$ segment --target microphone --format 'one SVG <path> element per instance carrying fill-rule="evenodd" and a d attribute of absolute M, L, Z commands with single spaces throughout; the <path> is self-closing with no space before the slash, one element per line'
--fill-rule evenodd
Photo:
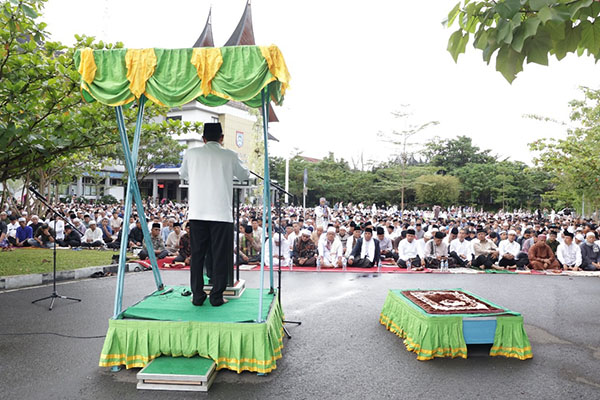
<path fill-rule="evenodd" d="M 45 201 L 46 201 L 46 198 L 40 193 L 32 186 L 30 186 L 27 188 L 39 198 Z"/>

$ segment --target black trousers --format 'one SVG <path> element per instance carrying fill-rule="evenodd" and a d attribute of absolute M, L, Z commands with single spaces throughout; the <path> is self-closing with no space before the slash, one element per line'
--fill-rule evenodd
<path fill-rule="evenodd" d="M 81 246 L 81 242 L 78 240 L 57 240 L 57 242 L 60 246 L 65 247 L 79 247 Z"/>
<path fill-rule="evenodd" d="M 472 266 L 477 268 L 481 266 L 482 264 L 487 269 L 491 268 L 492 266 L 497 260 L 490 255 L 481 255 L 477 257 L 472 261 Z"/>
<path fill-rule="evenodd" d="M 502 267 L 513 266 L 517 265 L 517 260 L 515 259 L 501 258 L 498 264 Z"/>
<path fill-rule="evenodd" d="M 354 259 L 354 260 L 352 265 L 350 265 L 351 267 L 364 268 L 372 268 L 374 265 L 375 264 L 366 257 L 361 259 L 362 258 Z"/>
<path fill-rule="evenodd" d="M 419 256 L 416 257 L 408 259 L 411 261 L 411 268 L 421 267 L 421 260 Z M 407 262 L 406 260 L 398 259 L 397 264 L 399 267 L 403 268 L 407 268 Z"/>
<path fill-rule="evenodd" d="M 148 258 L 149 258 L 149 256 L 148 252 L 144 249 L 143 250 L 142 249 L 138 255 L 138 256 L 140 260 L 144 260 Z M 169 254 L 167 250 L 163 250 L 161 253 L 157 254 L 155 254 L 157 260 L 158 259 L 162 259 L 168 256 L 168 254 Z"/>
<path fill-rule="evenodd" d="M 210 295 L 210 300 L 211 304 L 218 304 L 222 302 L 223 298 L 223 292 L 226 290 L 229 271 L 233 271 L 233 234 L 234 228 L 232 223 L 216 221 L 194 220 L 190 220 L 191 260 L 190 270 L 191 274 L 191 286 L 194 302 L 202 301 L 205 297 L 203 271 L 207 255 L 210 249 L 213 261 L 211 274 L 212 288 Z"/>
<path fill-rule="evenodd" d="M 466 267 L 469 261 L 469 260 L 462 259 L 455 251 L 451 251 L 449 255 L 455 262 L 455 266 L 458 267 Z"/>

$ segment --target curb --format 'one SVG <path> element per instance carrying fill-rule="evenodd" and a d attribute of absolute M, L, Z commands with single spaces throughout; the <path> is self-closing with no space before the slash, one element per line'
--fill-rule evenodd
<path fill-rule="evenodd" d="M 25 287 L 42 285 L 52 283 L 53 277 L 53 273 L 40 273 L 36 274 L 21 275 L 9 276 L 0 276 L 0 290 L 12 289 L 16 289 Z M 118 269 L 118 264 L 110 264 L 112 265 L 86 267 L 74 270 L 56 271 L 56 282 L 75 280 L 87 278 L 91 278 L 91 275 L 96 272 L 111 273 L 117 273 Z M 135 267 L 139 265 L 133 263 L 125 263 L 125 272 L 129 272 L 134 271 Z"/>

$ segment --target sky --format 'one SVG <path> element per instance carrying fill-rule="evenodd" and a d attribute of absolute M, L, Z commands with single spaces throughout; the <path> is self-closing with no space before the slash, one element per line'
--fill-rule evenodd
<path fill-rule="evenodd" d="M 600 73 L 592 58 L 570 55 L 561 61 L 552 58 L 548 67 L 528 63 L 511 86 L 495 68 L 494 60 L 489 66 L 482 60 L 481 52 L 469 45 L 456 64 L 446 50 L 448 38 L 455 29 L 445 28 L 441 23 L 457 0 L 414 1 L 313 1 L 253 0 L 252 7 L 255 39 L 258 45 L 276 44 L 282 51 L 292 78 L 283 105 L 275 109 L 280 121 L 270 125 L 270 132 L 281 141 L 270 145 L 270 154 L 283 157 L 301 151 L 304 156 L 321 158 L 331 152 L 348 161 L 383 162 L 401 150 L 385 142 L 383 136 L 431 121 L 440 122 L 414 137 L 413 152 L 437 138 L 450 139 L 460 135 L 470 136 L 477 146 L 501 157 L 531 163 L 534 156 L 527 144 L 544 137 L 559 138 L 565 136 L 567 128 L 563 125 L 524 118 L 529 113 L 568 122 L 570 100 L 583 97 L 579 86 L 599 87 Z M 201 32 L 211 6 L 215 46 L 222 46 L 234 30 L 243 12 L 246 0 L 195 1 L 189 0 L 49 0 L 42 16 L 52 39 L 68 45 L 74 44 L 74 34 L 83 34 L 110 42 L 122 41 L 129 48 L 161 47 L 166 48 L 191 47 Z M 392 117 L 394 110 L 411 113 L 407 118 Z"/>

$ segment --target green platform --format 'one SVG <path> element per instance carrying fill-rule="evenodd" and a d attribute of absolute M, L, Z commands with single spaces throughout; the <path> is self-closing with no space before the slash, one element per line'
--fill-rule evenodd
<path fill-rule="evenodd" d="M 190 297 L 181 296 L 182 287 L 173 287 L 173 292 L 161 296 L 162 291 L 157 291 L 123 312 L 118 318 L 109 320 L 109 327 L 101 354 L 99 365 L 104 367 L 123 366 L 127 368 L 143 368 L 152 360 L 162 356 L 179 357 L 191 357 L 198 356 L 210 359 L 216 363 L 216 370 L 226 368 L 237 372 L 248 371 L 266 373 L 270 372 L 276 368 L 276 360 L 281 358 L 283 331 L 283 314 L 276 294 L 263 293 L 263 314 L 268 318 L 263 322 L 255 322 L 259 293 L 259 289 L 247 289 L 239 299 L 232 299 L 225 305 L 218 307 L 212 307 L 207 300 L 202 307 L 193 306 L 190 301 Z"/>
<path fill-rule="evenodd" d="M 521 314 L 493 303 L 463 289 L 449 289 L 463 292 L 472 296 L 487 304 L 505 311 L 501 314 L 451 314 L 447 315 L 429 314 L 403 294 L 401 290 L 390 290 L 380 315 L 380 323 L 403 340 L 406 349 L 417 354 L 417 360 L 430 360 L 437 357 L 467 358 L 467 346 L 463 329 L 463 318 L 470 322 L 479 318 L 495 317 L 496 324 L 490 356 L 502 356 L 524 360 L 532 358 L 532 352 L 529 340 L 523 326 L 523 318 Z M 421 290 L 419 289 L 404 289 L 408 290 Z"/>
<path fill-rule="evenodd" d="M 137 389 L 173 391 L 194 391 L 207 392 L 214 381 L 217 373 L 214 361 L 212 360 L 200 357 L 191 357 L 191 358 L 179 357 L 175 358 L 171 357 L 163 356 L 155 359 L 137 374 L 138 382 Z"/>
<path fill-rule="evenodd" d="M 207 376 L 214 364 L 214 361 L 203 357 L 193 357 L 189 358 L 183 357 L 158 357 L 145 367 L 142 372 L 149 374 L 186 375 Z"/>
<path fill-rule="evenodd" d="M 241 298 L 230 299 L 228 303 L 218 307 L 212 307 L 207 299 L 202 307 L 193 306 L 190 300 L 191 296 L 182 296 L 181 293 L 190 287 L 178 286 L 168 286 L 167 290 L 173 288 L 173 292 L 161 296 L 162 291 L 156 292 L 134 305 L 128 308 L 121 314 L 120 318 L 133 319 L 172 321 L 231 322 L 255 322 L 259 293 L 259 289 L 247 289 Z M 273 299 L 273 295 L 263 292 L 263 315 L 267 315 Z"/>

